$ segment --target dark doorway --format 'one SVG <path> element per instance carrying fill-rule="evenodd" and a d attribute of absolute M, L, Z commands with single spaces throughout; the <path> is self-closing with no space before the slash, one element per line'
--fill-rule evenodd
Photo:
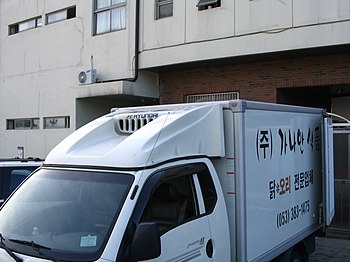
<path fill-rule="evenodd" d="M 277 103 L 294 105 L 311 107 L 324 108 L 328 111 L 332 110 L 331 109 L 331 87 L 304 87 L 302 88 L 293 88 L 277 89 Z"/>
<path fill-rule="evenodd" d="M 290 88 L 277 88 L 277 103 L 303 106 L 312 107 L 325 108 L 328 112 L 332 112 L 332 99 L 341 97 L 350 96 L 350 85 L 333 85 L 329 86 L 318 86 L 312 87 Z"/>

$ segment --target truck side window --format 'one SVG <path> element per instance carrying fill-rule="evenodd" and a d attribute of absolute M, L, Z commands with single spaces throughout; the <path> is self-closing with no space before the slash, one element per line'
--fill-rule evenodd
<path fill-rule="evenodd" d="M 217 196 L 214 184 L 210 174 L 208 170 L 204 169 L 198 173 L 198 178 L 201 188 L 204 203 L 205 207 L 206 213 L 211 213 L 214 209 L 215 205 L 217 201 Z"/>
<path fill-rule="evenodd" d="M 145 222 L 153 221 L 158 223 L 161 234 L 176 226 L 190 220 L 198 215 L 198 207 L 197 200 L 195 197 L 194 186 L 193 184 L 192 175 L 186 175 L 164 180 L 155 188 L 140 221 Z"/>
<path fill-rule="evenodd" d="M 204 188 L 197 190 L 201 190 L 206 203 L 205 206 L 208 214 L 214 207 L 216 202 L 216 195 L 213 182 L 210 177 L 210 173 L 207 167 L 204 163 L 195 163 L 191 164 L 175 166 L 175 167 L 158 171 L 151 176 L 144 186 L 141 192 L 133 214 L 126 229 L 116 261 L 128 261 L 130 254 L 130 247 L 137 224 L 145 222 L 157 222 L 161 235 L 178 226 L 193 220 L 201 216 L 199 208 L 195 183 L 195 176 L 199 177 L 201 187 L 209 187 L 208 189 Z"/>

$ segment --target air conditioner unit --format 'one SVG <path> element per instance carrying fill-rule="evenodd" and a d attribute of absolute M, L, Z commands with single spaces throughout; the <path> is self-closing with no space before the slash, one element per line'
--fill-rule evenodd
<path fill-rule="evenodd" d="M 91 69 L 89 70 L 84 70 L 79 73 L 78 78 L 80 84 L 82 85 L 95 83 L 96 81 L 96 74 L 97 74 L 95 69 Z"/>

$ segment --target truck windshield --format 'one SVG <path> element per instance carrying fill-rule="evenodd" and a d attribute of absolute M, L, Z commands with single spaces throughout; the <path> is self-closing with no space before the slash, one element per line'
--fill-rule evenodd
<path fill-rule="evenodd" d="M 66 261 L 92 261 L 98 259 L 101 255 L 109 235 L 121 209 L 133 181 L 133 175 L 109 172 L 83 171 L 51 169 L 42 168 L 31 176 L 17 191 L 2 208 L 0 212 L 0 233 L 6 243 L 7 247 L 16 252 L 39 257 L 44 257 L 43 253 L 48 257 Z M 38 252 L 33 246 L 44 246 L 43 252 Z M 24 243 L 33 243 L 30 245 Z"/>

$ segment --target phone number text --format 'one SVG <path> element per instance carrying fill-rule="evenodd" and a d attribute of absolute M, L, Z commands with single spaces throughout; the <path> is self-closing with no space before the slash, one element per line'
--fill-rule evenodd
<path fill-rule="evenodd" d="M 297 219 L 310 212 L 310 202 L 308 199 L 300 204 L 293 206 L 292 207 L 281 212 L 277 213 L 277 225 L 276 223 L 277 228 L 280 228 L 292 222 L 297 220 Z"/>

